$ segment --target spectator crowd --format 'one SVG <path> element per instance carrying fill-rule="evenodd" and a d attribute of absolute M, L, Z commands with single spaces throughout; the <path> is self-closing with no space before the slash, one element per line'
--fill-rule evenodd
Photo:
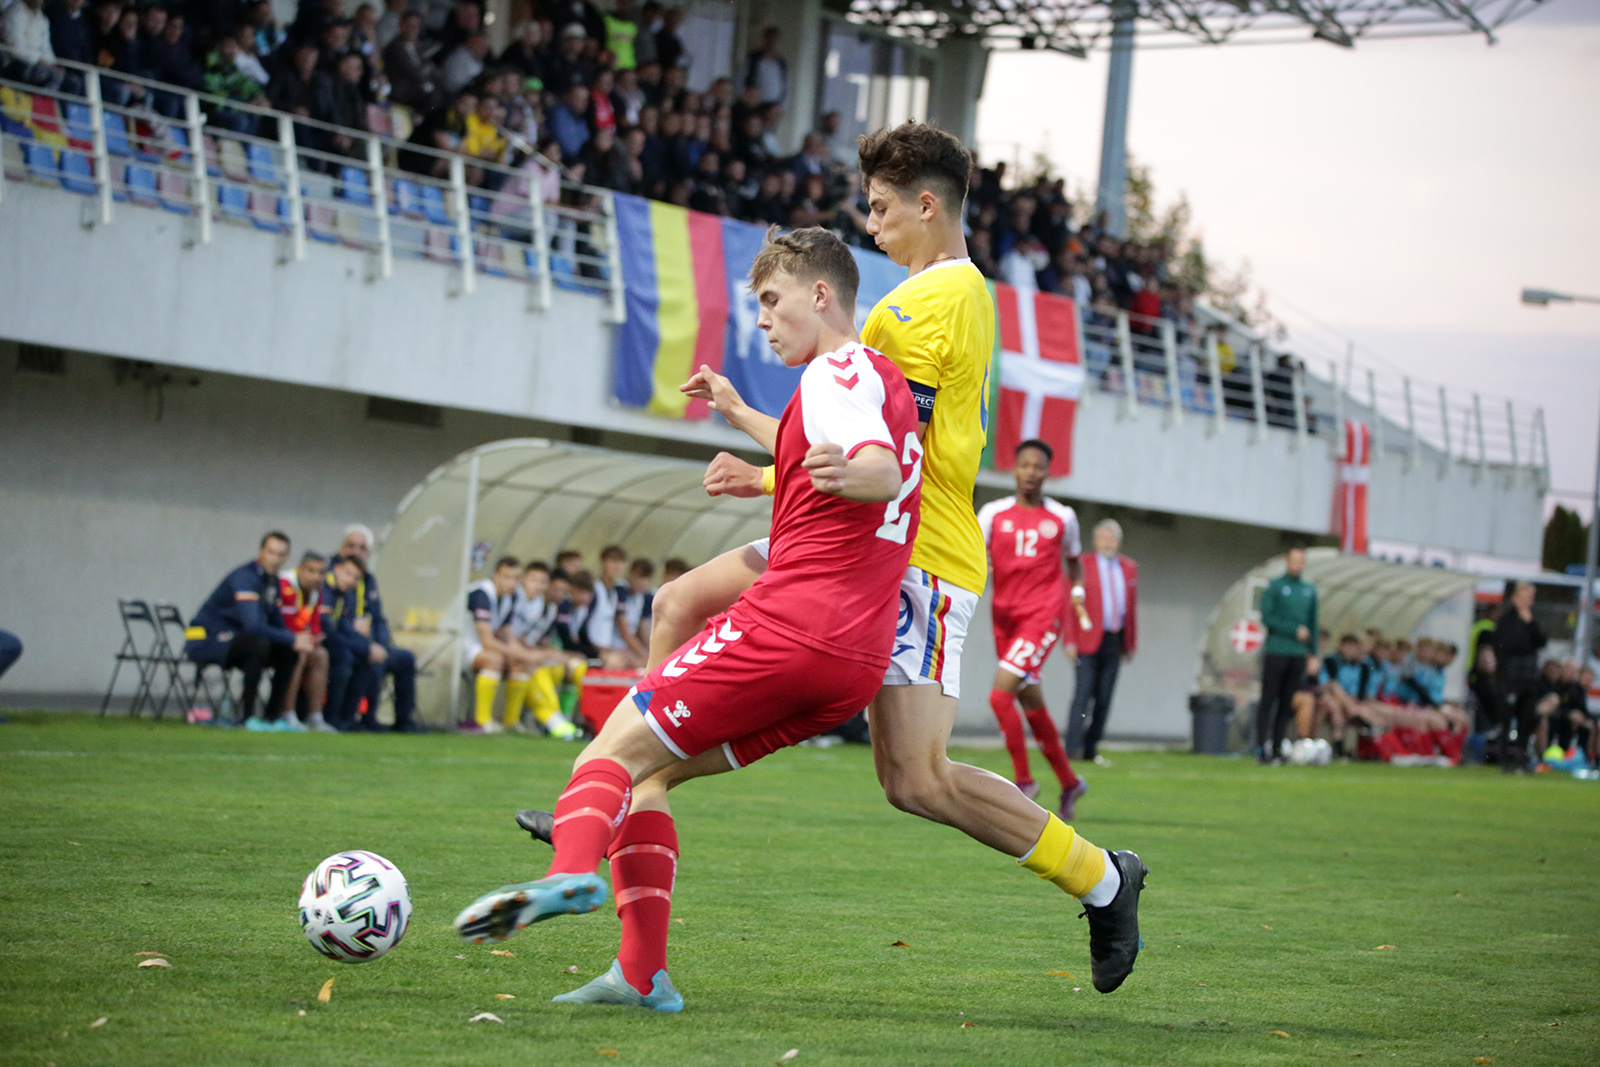
<path fill-rule="evenodd" d="M 368 568 L 373 533 L 355 523 L 331 556 L 309 549 L 289 568 L 290 538 L 277 530 L 264 535 L 255 558 L 229 572 L 196 612 L 186 632 L 184 655 L 200 672 L 213 667 L 242 675 L 237 723 L 253 731 L 334 732 L 380 729 L 378 711 L 386 681 L 393 680 L 393 731 L 422 732 L 415 715 L 417 662 L 411 651 L 395 643 L 374 575 Z M 656 569 L 651 559 L 630 559 L 619 545 L 601 551 L 598 570 L 590 571 L 579 552 L 566 550 L 549 563 L 501 557 L 488 577 L 469 592 L 462 631 L 465 666 L 474 679 L 474 713 L 458 726 L 469 733 L 538 732 L 566 740 L 583 737 L 583 724 L 575 715 L 584 675 L 590 667 L 637 672 L 648 658 Z M 664 582 L 690 569 L 685 560 L 668 559 L 661 568 Z M 503 679 L 505 695 L 503 719 L 493 717 Z M 268 671 L 271 676 L 267 703 L 261 705 L 260 686 Z"/>

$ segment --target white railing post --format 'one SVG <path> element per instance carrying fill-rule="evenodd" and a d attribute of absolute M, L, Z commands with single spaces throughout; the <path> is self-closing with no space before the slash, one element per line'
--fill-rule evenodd
<path fill-rule="evenodd" d="M 288 213 L 290 259 L 295 262 L 304 261 L 306 253 L 306 223 L 303 192 L 300 179 L 298 155 L 292 119 L 284 115 L 278 121 L 279 143 L 282 160 L 281 172 L 284 178 Z"/>
<path fill-rule="evenodd" d="M 1250 344 L 1253 404 L 1255 419 L 1255 425 L 1252 441 L 1260 441 L 1266 431 L 1266 415 L 1263 368 L 1262 364 L 1265 353 L 1265 345 L 1258 341 Z"/>
<path fill-rule="evenodd" d="M 103 225 L 112 222 L 112 205 L 113 199 L 100 74 L 97 68 L 86 79 L 85 89 L 91 114 L 92 128 L 92 147 L 98 203 L 98 222 Z"/>
<path fill-rule="evenodd" d="M 1206 339 L 1206 354 L 1212 394 L 1212 432 L 1218 435 L 1222 433 L 1225 421 L 1222 374 L 1220 364 L 1219 348 L 1216 336 L 1208 331 Z"/>
<path fill-rule="evenodd" d="M 1444 472 L 1452 458 L 1448 403 L 1445 385 L 1439 385 L 1439 395 L 1443 441 L 1443 462 L 1441 466 L 1441 474 Z"/>
<path fill-rule="evenodd" d="M 1510 463 L 1512 470 L 1512 477 L 1515 478 L 1519 463 L 1519 456 L 1516 435 L 1516 425 L 1513 401 L 1507 398 L 1506 403 L 1506 413 Z"/>
<path fill-rule="evenodd" d="M 200 108 L 198 96 L 193 93 L 185 93 L 185 123 L 190 143 L 192 194 L 197 226 L 197 242 L 208 245 L 211 239 L 212 219 L 210 184 L 207 167 L 204 131 L 205 117 Z"/>
<path fill-rule="evenodd" d="M 1116 332 L 1119 356 L 1124 378 L 1124 388 L 1121 413 L 1122 417 L 1131 419 L 1136 418 L 1137 406 L 1135 393 L 1137 389 L 1133 363 L 1130 326 L 1127 312 L 1118 310 L 1116 321 Z"/>
<path fill-rule="evenodd" d="M 1306 441 L 1308 434 L 1308 422 L 1305 408 L 1304 369 L 1300 363 L 1295 363 L 1291 369 L 1292 402 L 1294 410 L 1295 432 L 1294 448 L 1298 450 Z"/>
<path fill-rule="evenodd" d="M 1170 425 L 1180 426 L 1183 420 L 1181 390 L 1179 378 L 1179 367 L 1174 323 L 1170 320 L 1162 319 L 1160 323 L 1168 383 L 1168 400 L 1170 407 Z"/>
<path fill-rule="evenodd" d="M 609 191 L 601 196 L 607 244 L 608 293 L 612 324 L 621 324 L 626 321 L 626 304 L 622 276 L 618 226 L 616 216 L 614 197 Z"/>
<path fill-rule="evenodd" d="M 1419 448 L 1410 376 L 1406 376 L 1402 379 L 1408 438 L 1408 468 L 1417 462 Z"/>
<path fill-rule="evenodd" d="M 1486 469 L 1486 456 L 1485 437 L 1481 402 L 1479 393 L 1473 392 L 1473 413 L 1476 426 L 1476 436 L 1479 453 L 1478 472 L 1480 477 Z"/>
<path fill-rule="evenodd" d="M 475 290 L 475 253 L 463 159 L 458 155 L 453 155 L 449 162 L 449 178 L 456 209 L 456 227 L 460 253 L 461 275 L 461 293 L 470 294 Z"/>
<path fill-rule="evenodd" d="M 1538 474 L 1541 484 L 1547 488 L 1549 483 L 1549 454 L 1544 415 L 1542 405 L 1534 409 L 1530 448 L 1530 464 Z M 1537 448 L 1537 461 L 1535 461 L 1535 444 Z"/>
<path fill-rule="evenodd" d="M 529 196 L 531 216 L 531 237 L 535 252 L 535 269 L 539 272 L 534 285 L 535 303 L 540 312 L 550 309 L 552 298 L 551 260 L 543 197 L 544 185 L 542 165 L 534 171 L 542 176 L 529 182 Z"/>
<path fill-rule="evenodd" d="M 1330 438 L 1330 452 L 1337 458 L 1344 456 L 1345 425 L 1344 402 L 1344 390 L 1340 385 L 1338 360 L 1330 360 L 1330 378 L 1333 390 L 1334 431 Z"/>
<path fill-rule="evenodd" d="M 1369 368 L 1367 374 L 1370 415 L 1370 445 L 1369 462 L 1377 462 L 1383 451 L 1383 421 L 1378 405 L 1375 380 L 1375 372 Z"/>
<path fill-rule="evenodd" d="M 391 235 L 387 185 L 383 162 L 381 140 L 376 136 L 369 136 L 366 141 L 369 176 L 369 186 L 376 210 L 379 247 L 378 252 L 377 275 L 381 280 L 391 278 L 393 267 L 393 249 Z"/>

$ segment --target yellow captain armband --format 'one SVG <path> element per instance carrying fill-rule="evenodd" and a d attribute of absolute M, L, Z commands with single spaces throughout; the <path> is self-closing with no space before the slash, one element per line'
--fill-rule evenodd
<path fill-rule="evenodd" d="M 762 468 L 762 490 L 765 495 L 772 497 L 775 493 L 776 472 L 775 465 L 770 465 Z"/>

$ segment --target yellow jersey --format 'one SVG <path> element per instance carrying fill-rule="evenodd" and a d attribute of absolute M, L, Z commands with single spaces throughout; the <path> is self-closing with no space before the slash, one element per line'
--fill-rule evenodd
<path fill-rule="evenodd" d="M 862 342 L 884 354 L 898 366 L 908 381 L 937 391 L 924 442 L 921 522 L 910 564 L 981 596 L 987 573 L 986 547 L 973 508 L 975 480 L 986 439 L 990 366 L 995 344 L 995 309 L 984 278 L 968 259 L 936 263 L 902 282 L 873 308 L 861 330 Z"/>

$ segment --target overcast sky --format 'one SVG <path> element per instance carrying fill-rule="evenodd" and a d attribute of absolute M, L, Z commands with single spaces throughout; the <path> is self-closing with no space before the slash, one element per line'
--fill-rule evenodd
<path fill-rule="evenodd" d="M 1600 420 L 1600 306 L 1523 307 L 1517 297 L 1523 285 L 1600 295 L 1600 0 L 1550 0 L 1549 6 L 1505 28 L 1492 48 L 1480 37 L 1368 42 L 1349 50 L 1322 43 L 1142 51 L 1134 59 L 1129 151 L 1151 166 L 1160 202 L 1186 192 L 1210 253 L 1230 265 L 1247 259 L 1276 313 L 1293 328 L 1292 347 L 1321 368 L 1354 337 L 1357 365 L 1400 368 L 1422 380 L 1480 392 L 1546 411 L 1555 488 L 1590 491 Z M 1083 61 L 1044 53 L 1001 53 L 992 57 L 977 120 L 984 161 L 1046 151 L 1074 188 L 1094 188 L 1107 74 L 1103 52 Z"/>

